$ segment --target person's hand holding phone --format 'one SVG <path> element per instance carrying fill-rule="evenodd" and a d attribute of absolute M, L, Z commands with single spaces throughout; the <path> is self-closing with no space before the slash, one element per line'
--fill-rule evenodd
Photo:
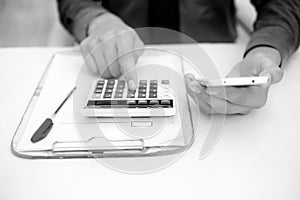
<path fill-rule="evenodd" d="M 92 73 L 98 74 L 107 79 L 110 78 L 116 78 L 123 74 L 128 83 L 129 89 L 135 89 L 137 85 L 137 80 L 135 66 L 138 59 L 142 52 L 144 45 L 143 43 L 135 31 L 124 23 L 121 19 L 114 15 L 109 13 L 106 13 L 92 20 L 89 26 L 88 33 L 88 37 L 81 42 L 80 47 L 87 66 Z"/>
<path fill-rule="evenodd" d="M 235 86 L 223 87 L 210 87 L 208 88 L 200 84 L 200 80 L 196 80 L 192 74 L 188 74 L 185 76 L 186 80 L 187 90 L 189 94 L 199 106 L 202 111 L 208 114 L 212 114 L 216 113 L 221 114 L 248 114 L 251 110 L 260 108 L 264 106 L 267 100 L 269 88 L 273 84 L 280 82 L 283 76 L 283 72 L 279 66 L 281 58 L 279 52 L 275 49 L 268 47 L 257 47 L 249 52 L 243 61 L 235 65 L 227 77 L 238 77 L 261 76 L 267 76 L 271 79 L 267 84 L 251 86 L 233 87 Z"/>

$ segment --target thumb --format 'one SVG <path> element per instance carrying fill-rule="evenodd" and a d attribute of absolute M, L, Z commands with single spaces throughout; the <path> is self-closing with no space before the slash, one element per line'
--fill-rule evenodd
<path fill-rule="evenodd" d="M 265 69 L 261 72 L 260 72 L 259 76 L 267 76 L 271 78 L 271 79 L 270 83 L 273 84 L 277 83 L 281 81 L 283 77 L 283 73 L 282 69 L 276 66 L 274 67 L 270 67 Z"/>

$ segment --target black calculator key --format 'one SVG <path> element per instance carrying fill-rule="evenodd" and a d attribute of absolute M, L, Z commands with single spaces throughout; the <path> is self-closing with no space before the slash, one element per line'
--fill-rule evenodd
<path fill-rule="evenodd" d="M 95 95 L 94 93 L 94 98 L 98 98 L 97 99 L 101 98 L 101 94 L 97 93 Z"/>
<path fill-rule="evenodd" d="M 152 93 L 157 93 L 157 89 L 152 89 L 150 88 L 149 92 Z"/>
<path fill-rule="evenodd" d="M 111 98 L 112 96 L 112 94 L 110 93 L 105 93 L 104 96 L 104 98 Z"/>
<path fill-rule="evenodd" d="M 159 101 L 157 100 L 150 100 L 149 104 L 152 105 L 158 105 L 159 103 Z"/>
<path fill-rule="evenodd" d="M 107 83 L 107 85 L 114 85 L 115 84 L 115 80 L 108 80 Z"/>
<path fill-rule="evenodd" d="M 125 85 L 125 80 L 118 80 L 118 85 Z"/>
<path fill-rule="evenodd" d="M 157 84 L 150 84 L 150 89 L 157 89 Z"/>
<path fill-rule="evenodd" d="M 161 83 L 164 84 L 169 84 L 169 80 L 162 80 Z"/>
<path fill-rule="evenodd" d="M 157 98 L 157 93 L 149 93 L 149 98 Z"/>
<path fill-rule="evenodd" d="M 136 105 L 136 100 L 128 100 L 127 103 L 129 105 Z"/>
<path fill-rule="evenodd" d="M 139 89 L 139 93 L 146 93 L 146 89 L 140 88 Z"/>
<path fill-rule="evenodd" d="M 147 84 L 139 84 L 139 88 L 145 89 L 146 87 L 147 89 Z"/>
<path fill-rule="evenodd" d="M 142 84 L 147 84 L 147 80 L 140 80 L 139 83 Z"/>
<path fill-rule="evenodd" d="M 147 105 L 147 101 L 145 100 L 139 100 L 138 103 L 138 105 Z"/>
<path fill-rule="evenodd" d="M 150 80 L 150 84 L 157 84 L 157 80 Z"/>
<path fill-rule="evenodd" d="M 97 84 L 100 85 L 102 85 L 106 82 L 103 80 L 99 80 Z"/>
<path fill-rule="evenodd" d="M 170 103 L 171 105 L 170 100 L 161 100 L 161 105 L 170 105 Z"/>
<path fill-rule="evenodd" d="M 111 89 L 107 89 L 106 88 L 105 93 L 112 93 L 114 91 Z"/>
<path fill-rule="evenodd" d="M 123 93 L 125 91 L 122 89 L 116 89 L 116 93 Z"/>
<path fill-rule="evenodd" d="M 124 89 L 125 87 L 125 80 L 119 80 L 117 85 L 117 89 Z"/>
<path fill-rule="evenodd" d="M 125 85 L 118 85 L 117 88 L 120 89 L 124 89 L 125 87 Z"/>
<path fill-rule="evenodd" d="M 101 94 L 102 93 L 102 89 L 96 89 L 95 92 L 97 94 Z"/>
<path fill-rule="evenodd" d="M 98 85 L 97 84 L 96 89 L 103 89 L 104 85 L 102 84 L 103 85 Z"/>
<path fill-rule="evenodd" d="M 114 85 L 107 85 L 106 88 L 109 89 L 113 89 L 114 87 Z"/>
<path fill-rule="evenodd" d="M 118 98 L 122 98 L 123 94 L 124 93 L 115 93 L 115 96 L 113 97 Z"/>
<path fill-rule="evenodd" d="M 135 94 L 130 93 L 132 94 L 128 93 L 127 96 L 127 98 L 135 98 Z"/>
<path fill-rule="evenodd" d="M 134 93 L 132 94 L 136 93 L 136 90 L 132 90 L 128 89 L 128 93 Z"/>
<path fill-rule="evenodd" d="M 134 90 L 128 90 L 127 94 L 127 98 L 134 98 L 135 96 L 136 91 Z"/>
<path fill-rule="evenodd" d="M 138 98 L 146 98 L 146 93 L 139 93 L 138 96 Z"/>

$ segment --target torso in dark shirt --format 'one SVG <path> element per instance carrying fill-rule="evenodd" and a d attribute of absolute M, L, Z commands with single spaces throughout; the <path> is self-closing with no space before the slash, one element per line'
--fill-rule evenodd
<path fill-rule="evenodd" d="M 198 42 L 232 42 L 236 39 L 235 20 L 235 9 L 233 0 L 102 0 L 102 5 L 107 9 L 120 17 L 129 25 L 134 28 L 147 27 L 161 27 L 179 31 L 189 36 Z M 179 38 L 173 38 L 169 36 L 159 41 L 153 41 L 157 43 L 172 43 Z"/>

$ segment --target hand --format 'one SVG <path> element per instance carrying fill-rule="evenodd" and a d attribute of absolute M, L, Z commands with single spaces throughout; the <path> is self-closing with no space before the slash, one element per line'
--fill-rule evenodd
<path fill-rule="evenodd" d="M 263 107 L 267 101 L 268 93 L 271 84 L 279 83 L 283 76 L 283 71 L 278 67 L 280 62 L 280 55 L 278 51 L 272 48 L 266 47 L 257 47 L 249 52 L 244 60 L 236 65 L 226 77 L 260 76 L 268 76 L 271 81 L 265 85 L 241 87 L 215 87 L 207 88 L 201 85 L 198 80 L 196 80 L 194 76 L 190 74 L 186 74 L 186 80 L 188 92 L 199 106 L 202 111 L 208 114 L 212 113 L 227 114 L 247 114 L 253 109 L 257 109 Z"/>
<path fill-rule="evenodd" d="M 134 70 L 137 60 L 142 53 L 142 49 L 144 45 L 135 31 L 129 27 L 120 19 L 112 14 L 108 13 L 95 18 L 91 22 L 88 31 L 88 37 L 81 42 L 80 46 L 87 66 L 91 72 L 99 74 L 104 78 L 116 78 L 123 74 L 128 83 L 129 89 L 136 90 L 137 83 L 136 70 Z"/>

